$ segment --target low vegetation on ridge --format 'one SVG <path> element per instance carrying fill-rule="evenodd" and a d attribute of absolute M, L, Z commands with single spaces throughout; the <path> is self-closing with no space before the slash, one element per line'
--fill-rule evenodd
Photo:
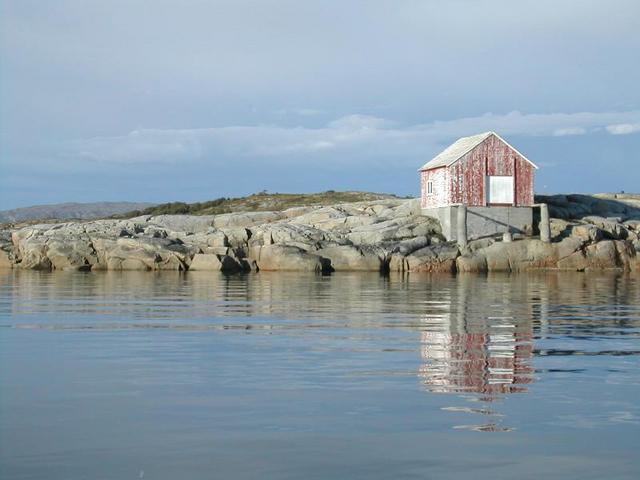
<path fill-rule="evenodd" d="M 289 208 L 303 206 L 328 205 L 398 198 L 397 196 L 390 194 L 381 194 L 368 192 L 346 191 L 341 192 L 329 190 L 324 192 L 307 194 L 291 193 L 269 193 L 265 191 L 239 198 L 219 198 L 211 201 L 191 203 L 179 202 L 173 202 L 156 205 L 142 210 L 136 210 L 123 214 L 114 216 L 113 218 L 130 218 L 143 215 L 183 214 L 194 215 L 212 215 L 237 212 L 276 211 L 281 211 Z"/>

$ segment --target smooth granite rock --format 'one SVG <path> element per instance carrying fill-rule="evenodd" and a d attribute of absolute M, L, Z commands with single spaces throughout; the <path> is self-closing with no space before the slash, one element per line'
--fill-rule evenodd
<path fill-rule="evenodd" d="M 609 198 L 567 195 L 546 197 L 552 207 L 564 216 L 551 219 L 552 243 L 545 243 L 533 238 L 516 239 L 508 244 L 491 237 L 471 241 L 462 251 L 442 237 L 439 223 L 436 219 L 422 215 L 418 201 L 395 199 L 326 206 L 295 207 L 281 212 L 243 212 L 204 216 L 174 215 L 142 216 L 124 220 L 116 219 L 31 225 L 0 232 L 0 268 L 79 270 L 202 270 L 233 272 L 255 270 L 349 271 L 453 272 L 514 271 L 538 269 L 588 270 L 614 268 L 632 270 L 637 268 L 640 249 L 640 205 Z"/>
<path fill-rule="evenodd" d="M 380 258 L 379 254 L 371 249 L 363 248 L 350 245 L 338 245 L 324 248 L 314 252 L 318 255 L 330 261 L 331 268 L 336 271 L 381 271 L 385 269 L 384 259 Z"/>
<path fill-rule="evenodd" d="M 249 259 L 254 262 L 259 270 L 272 271 L 296 271 L 325 272 L 330 271 L 330 262 L 318 255 L 309 253 L 299 247 L 287 245 L 275 245 L 254 246 L 250 248 Z"/>

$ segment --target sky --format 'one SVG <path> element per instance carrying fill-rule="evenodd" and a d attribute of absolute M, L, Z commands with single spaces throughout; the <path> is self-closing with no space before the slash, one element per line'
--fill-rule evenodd
<path fill-rule="evenodd" d="M 640 3 L 636 0 L 445 0 L 306 0 L 214 1 L 179 0 L 69 1 L 0 0 L 0 209 L 70 201 L 197 201 L 258 192 L 312 192 L 328 190 L 360 190 L 419 195 L 418 168 L 457 138 L 494 129 L 540 167 L 535 183 L 537 193 L 640 191 Z"/>

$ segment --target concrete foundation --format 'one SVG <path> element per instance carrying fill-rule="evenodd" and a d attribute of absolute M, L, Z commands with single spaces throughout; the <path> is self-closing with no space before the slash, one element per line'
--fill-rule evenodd
<path fill-rule="evenodd" d="M 494 206 L 492 207 L 467 207 L 467 235 L 469 240 L 507 232 L 531 235 L 533 222 L 533 207 L 518 207 Z M 457 240 L 457 220 L 458 206 L 447 206 L 443 207 L 422 209 L 422 214 L 438 219 L 442 227 L 442 232 L 447 240 Z"/>

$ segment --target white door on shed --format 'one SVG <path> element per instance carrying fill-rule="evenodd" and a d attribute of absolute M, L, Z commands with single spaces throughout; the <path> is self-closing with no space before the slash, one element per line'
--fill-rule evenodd
<path fill-rule="evenodd" d="M 486 200 L 487 204 L 507 204 L 512 205 L 514 202 L 514 176 L 487 176 L 486 185 Z"/>

